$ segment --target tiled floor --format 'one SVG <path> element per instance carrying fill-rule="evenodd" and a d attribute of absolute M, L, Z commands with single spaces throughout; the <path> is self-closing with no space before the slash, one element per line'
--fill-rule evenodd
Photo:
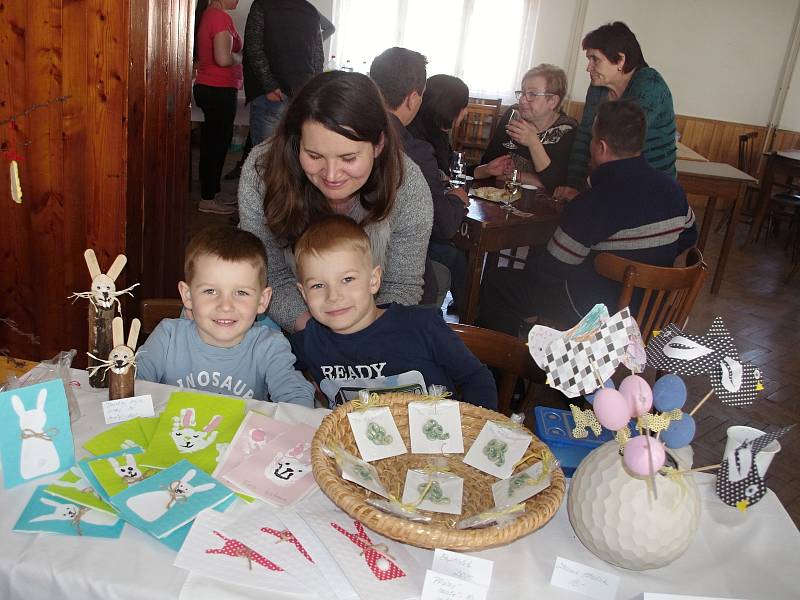
<path fill-rule="evenodd" d="M 722 316 L 728 328 L 737 341 L 742 358 L 759 366 L 764 374 L 765 391 L 753 406 L 744 408 L 726 407 L 712 397 L 696 415 L 698 431 L 693 447 L 695 451 L 695 467 L 719 463 L 724 448 L 727 428 L 734 424 L 748 425 L 761 429 L 771 429 L 800 422 L 800 273 L 789 284 L 783 283 L 788 261 L 782 242 L 774 239 L 743 249 L 739 247 L 746 234 L 746 226 L 740 226 L 736 243 L 729 259 L 720 293 L 713 296 L 708 292 L 723 233 L 711 234 L 705 257 L 711 268 L 706 287 L 695 306 L 687 331 L 694 333 L 704 333 L 716 316 Z M 800 427 L 781 441 L 782 451 L 771 464 L 766 483 L 779 497 L 796 524 L 800 524 Z M 189 210 L 190 234 L 207 225 L 235 222 L 235 218 L 200 214 L 196 209 L 199 198 L 198 186 L 195 179 Z M 697 401 L 709 390 L 707 378 L 696 377 L 689 380 L 690 404 Z M 223 186 L 228 192 L 235 193 L 237 181 L 227 181 Z M 238 154 L 230 154 L 228 161 L 231 167 L 238 158 Z"/>

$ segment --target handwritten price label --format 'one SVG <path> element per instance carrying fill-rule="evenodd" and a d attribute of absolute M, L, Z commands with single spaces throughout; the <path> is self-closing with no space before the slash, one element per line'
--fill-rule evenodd
<path fill-rule="evenodd" d="M 595 569 L 561 557 L 557 557 L 550 583 L 555 586 L 588 596 L 597 600 L 615 600 L 620 578 L 616 575 Z"/>

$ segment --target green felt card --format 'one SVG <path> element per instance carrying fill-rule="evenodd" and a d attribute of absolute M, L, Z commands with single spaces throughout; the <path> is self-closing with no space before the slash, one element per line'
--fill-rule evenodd
<path fill-rule="evenodd" d="M 138 447 L 143 449 L 147 448 L 149 442 L 138 417 L 111 427 L 84 443 L 83 447 L 95 456 Z"/>
<path fill-rule="evenodd" d="M 139 464 L 156 468 L 167 468 L 181 460 L 185 459 L 209 474 L 213 472 L 220 458 L 233 438 L 245 414 L 245 400 L 203 394 L 192 392 L 173 392 L 161 416 L 158 425 L 146 451 L 139 459 Z"/>

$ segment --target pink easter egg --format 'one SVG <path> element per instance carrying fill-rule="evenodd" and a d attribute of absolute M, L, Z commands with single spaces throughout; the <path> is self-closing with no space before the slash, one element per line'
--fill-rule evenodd
<path fill-rule="evenodd" d="M 628 470 L 634 474 L 640 476 L 648 476 L 655 473 L 665 464 L 666 456 L 665 449 L 663 443 L 650 436 L 644 435 L 639 435 L 629 440 L 624 447 L 624 463 Z M 650 454 L 652 457 L 652 465 L 651 463 Z M 648 441 L 650 451 L 648 452 Z"/>
<path fill-rule="evenodd" d="M 653 402 L 653 395 L 652 390 L 647 381 L 637 375 L 631 375 L 623 379 L 619 387 L 619 392 L 625 397 L 630 409 L 632 417 L 640 417 L 651 409 Z"/>
<path fill-rule="evenodd" d="M 595 393 L 593 407 L 596 416 L 601 425 L 607 429 L 614 431 L 618 431 L 627 425 L 631 416 L 629 404 L 619 391 L 612 388 L 602 388 Z"/>

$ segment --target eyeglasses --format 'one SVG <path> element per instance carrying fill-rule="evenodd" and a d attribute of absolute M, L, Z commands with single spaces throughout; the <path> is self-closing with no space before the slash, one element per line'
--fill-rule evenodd
<path fill-rule="evenodd" d="M 517 100 L 520 100 L 523 96 L 527 102 L 531 102 L 537 97 L 543 97 L 554 96 L 555 94 L 547 92 L 526 91 L 518 90 L 514 92 Z"/>

